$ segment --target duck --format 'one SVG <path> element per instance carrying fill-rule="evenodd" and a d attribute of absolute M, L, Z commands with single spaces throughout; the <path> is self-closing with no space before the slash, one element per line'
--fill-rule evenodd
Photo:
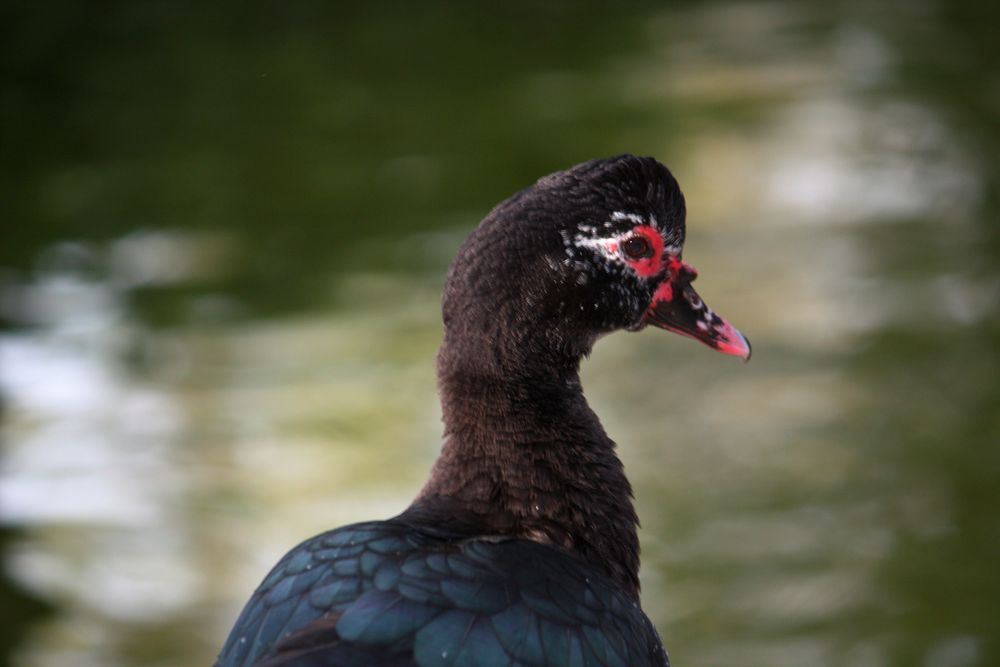
<path fill-rule="evenodd" d="M 670 666 L 660 635 L 640 607 L 638 521 L 631 488 L 613 443 L 585 398 L 579 376 L 580 365 L 600 337 L 619 330 L 635 332 L 650 326 L 690 337 L 718 351 L 748 360 L 752 350 L 746 337 L 706 305 L 691 285 L 698 273 L 682 259 L 686 225 L 686 202 L 674 175 L 656 159 L 625 154 L 586 162 L 546 176 L 498 204 L 466 238 L 447 272 L 442 298 L 443 340 L 437 356 L 437 375 L 444 427 L 444 442 L 426 483 L 406 510 L 391 519 L 358 523 L 324 532 L 294 547 L 272 569 L 246 603 L 217 658 L 216 667 L 335 666 L 339 667 Z"/>

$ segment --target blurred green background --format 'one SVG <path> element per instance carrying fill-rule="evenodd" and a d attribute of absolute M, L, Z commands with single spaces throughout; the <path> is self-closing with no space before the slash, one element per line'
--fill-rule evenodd
<path fill-rule="evenodd" d="M 463 237 L 497 201 L 546 173 L 595 157 L 627 152 L 657 156 L 676 173 L 689 200 L 687 259 L 700 269 L 699 292 L 754 342 L 749 366 L 658 330 L 607 338 L 585 365 L 584 384 L 631 473 L 643 526 L 643 601 L 678 665 L 694 667 L 831 665 L 959 667 L 1000 665 L 1000 52 L 998 4 L 940 0 L 556 3 L 27 2 L 0 6 L 0 390 L 2 394 L 0 657 L 14 666 L 209 665 L 246 597 L 274 561 L 297 541 L 340 523 L 396 514 L 417 492 L 441 442 L 432 361 L 440 336 L 438 298 L 446 265 Z"/>

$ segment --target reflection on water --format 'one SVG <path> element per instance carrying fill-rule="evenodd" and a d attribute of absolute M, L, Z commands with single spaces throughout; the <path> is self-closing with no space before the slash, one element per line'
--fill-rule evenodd
<path fill-rule="evenodd" d="M 542 174 L 587 158 L 627 150 L 658 155 L 677 173 L 690 203 L 688 258 L 701 272 L 699 292 L 754 340 L 754 361 L 745 367 L 660 331 L 609 337 L 585 365 L 584 384 L 608 431 L 619 441 L 643 517 L 643 599 L 679 665 L 992 665 L 1000 661 L 1000 530 L 995 516 L 1000 430 L 1000 306 L 995 45 L 974 7 L 951 3 L 821 6 L 775 2 L 654 7 L 525 10 L 361 9 L 290 11 L 240 6 L 236 24 L 176 14 L 170 5 L 66 10 L 91 26 L 86 33 L 24 13 L 3 47 L 24 76 L 3 106 L 4 197 L 15 226 L 0 249 L 0 357 L 5 426 L 0 502 L 6 565 L 0 596 L 29 629 L 8 624 L 0 645 L 18 665 L 209 664 L 238 609 L 270 564 L 295 542 L 330 526 L 399 512 L 418 489 L 440 443 L 432 359 L 439 339 L 438 296 L 445 266 L 465 234 L 495 201 Z"/>

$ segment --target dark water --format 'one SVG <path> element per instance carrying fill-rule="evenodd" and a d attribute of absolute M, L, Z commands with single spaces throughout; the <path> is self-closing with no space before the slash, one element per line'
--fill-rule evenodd
<path fill-rule="evenodd" d="M 485 5 L 210 3 L 7 3 L 0 11 L 0 197 L 4 231 L 0 249 L 0 365 L 5 437 L 0 482 L 4 576 L 0 590 L 0 650 L 15 665 L 189 665 L 210 663 L 241 604 L 273 560 L 295 542 L 330 526 L 400 511 L 419 487 L 440 442 L 432 359 L 440 335 L 437 298 L 445 267 L 463 236 L 495 202 L 545 173 L 594 157 L 627 151 L 658 156 L 677 174 L 690 202 L 686 258 L 700 269 L 699 291 L 753 340 L 754 360 L 746 366 L 659 331 L 602 340 L 584 371 L 588 395 L 622 450 L 642 516 L 644 602 L 679 666 L 901 665 L 955 667 L 1000 665 L 1000 88 L 996 5 L 937 2 L 576 3 Z"/>

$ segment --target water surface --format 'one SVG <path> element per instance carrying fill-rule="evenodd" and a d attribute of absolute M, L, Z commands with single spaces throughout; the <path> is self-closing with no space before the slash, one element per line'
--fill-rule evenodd
<path fill-rule="evenodd" d="M 626 152 L 656 155 L 676 173 L 689 201 L 687 260 L 700 269 L 699 293 L 754 341 L 754 359 L 748 366 L 658 330 L 603 339 L 583 369 L 586 391 L 625 459 L 643 523 L 643 600 L 678 666 L 918 665 L 956 667 L 1000 664 L 1000 533 L 996 490 L 1000 481 L 1000 266 L 996 9 L 943 1 L 913 3 L 740 3 L 515 5 L 501 12 L 474 5 L 285 6 L 223 2 L 196 10 L 169 3 L 62 4 L 5 9 L 0 48 L 11 83 L 0 98 L 4 240 L 0 245 L 0 357 L 5 429 L 0 495 L 4 551 L 2 648 L 13 665 L 186 665 L 210 663 L 242 603 L 270 565 L 295 542 L 331 526 L 399 512 L 417 492 L 441 442 L 432 358 L 440 339 L 438 300 L 445 267 L 466 233 L 499 200 L 544 174 L 593 157 Z"/>

